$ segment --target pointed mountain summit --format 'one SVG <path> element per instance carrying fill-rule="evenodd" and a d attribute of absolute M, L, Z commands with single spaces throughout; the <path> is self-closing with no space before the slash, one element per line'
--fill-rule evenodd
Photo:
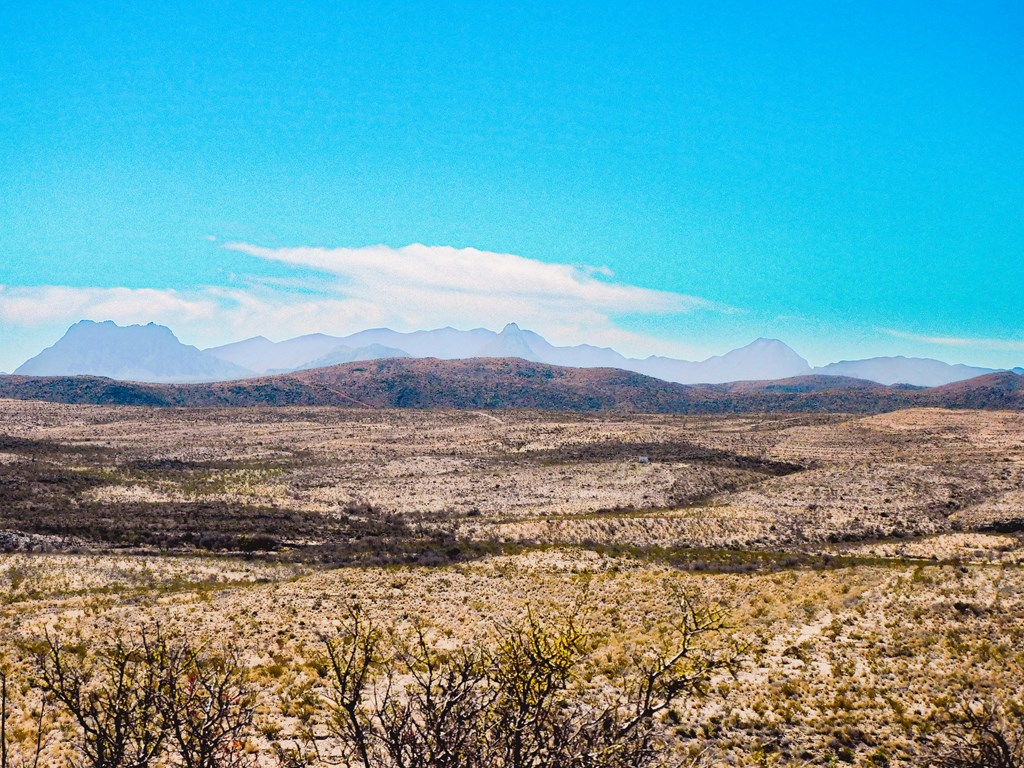
<path fill-rule="evenodd" d="M 707 381 L 711 383 L 730 381 L 781 379 L 811 374 L 811 367 L 807 361 L 786 344 L 776 339 L 760 338 L 745 346 L 731 351 L 723 355 L 710 358 L 700 364 L 713 377 Z"/>
<path fill-rule="evenodd" d="M 91 375 L 123 380 L 167 383 L 213 381 L 242 378 L 251 375 L 250 371 L 202 352 L 195 347 L 182 344 L 169 328 L 152 323 L 145 325 L 119 326 L 112 321 L 96 322 L 86 320 L 72 325 L 60 340 L 25 363 L 14 372 L 19 375 L 45 376 L 64 375 Z"/>
<path fill-rule="evenodd" d="M 745 346 L 719 356 L 714 356 L 698 363 L 653 356 L 641 361 L 629 361 L 637 364 L 632 368 L 648 375 L 684 384 L 713 384 L 740 381 L 757 381 L 789 378 L 811 374 L 812 370 L 808 362 L 780 340 L 760 338 Z"/>
<path fill-rule="evenodd" d="M 525 334 L 515 322 L 507 324 L 497 336 L 482 347 L 476 352 L 475 357 L 496 358 L 519 358 L 535 362 L 539 360 L 537 353 L 532 349 Z"/>

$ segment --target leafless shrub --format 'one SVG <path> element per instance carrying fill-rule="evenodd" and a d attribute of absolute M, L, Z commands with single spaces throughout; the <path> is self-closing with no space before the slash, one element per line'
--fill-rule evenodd
<path fill-rule="evenodd" d="M 184 768 L 240 768 L 252 764 L 253 759 L 244 749 L 255 711 L 255 691 L 249 682 L 249 675 L 236 649 L 230 648 L 218 653 L 198 648 L 187 642 L 168 643 L 165 639 L 162 650 L 165 668 L 158 704 L 161 719 L 169 732 L 174 749 Z"/>
<path fill-rule="evenodd" d="M 36 651 L 37 687 L 46 696 L 53 699 L 74 724 L 73 764 L 90 768 L 145 768 L 164 764 L 167 757 L 186 768 L 238 768 L 252 763 L 244 748 L 255 710 L 255 694 L 237 652 L 230 648 L 218 654 L 196 647 L 183 638 L 166 636 L 158 630 L 140 632 L 134 639 L 119 635 L 100 643 L 71 643 L 47 633 Z"/>
<path fill-rule="evenodd" d="M 338 634 L 324 639 L 323 667 L 327 673 L 328 730 L 343 744 L 344 759 L 364 768 L 473 768 L 500 765 L 510 768 L 620 768 L 658 765 L 659 715 L 684 697 L 705 694 L 714 673 L 735 670 L 739 657 L 736 649 L 706 641 L 724 629 L 725 613 L 719 609 L 683 601 L 681 613 L 661 647 L 628 659 L 616 676 L 593 663 L 594 636 L 574 617 L 549 622 L 529 612 L 523 620 L 501 627 L 493 647 L 469 646 L 450 651 L 439 649 L 421 626 L 409 636 L 393 638 L 371 623 L 356 609 Z"/>
<path fill-rule="evenodd" d="M 975 702 L 960 707 L 951 712 L 950 722 L 944 733 L 943 744 L 936 749 L 931 763 L 939 768 L 1024 768 L 1024 710 L 1017 706 L 991 701 Z"/>
<path fill-rule="evenodd" d="M 167 734 L 161 722 L 158 709 L 163 673 L 163 665 L 158 646 L 145 634 L 138 640 L 118 636 L 92 651 L 83 643 L 66 642 L 48 632 L 37 654 L 38 686 L 70 715 L 77 727 L 76 765 L 98 768 L 144 768 L 155 764 L 164 748 Z"/>

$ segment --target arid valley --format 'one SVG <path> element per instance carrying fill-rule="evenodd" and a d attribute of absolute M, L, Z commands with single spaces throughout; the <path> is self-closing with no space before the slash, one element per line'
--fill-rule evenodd
<path fill-rule="evenodd" d="M 213 645 L 230 636 L 257 698 L 244 749 L 260 765 L 314 763 L 301 745 L 312 740 L 329 753 L 331 735 L 316 723 L 325 696 L 318 646 L 354 611 L 395 633 L 414 631 L 449 651 L 486 638 L 528 615 L 554 620 L 570 614 L 591 632 L 586 663 L 613 665 L 658 647 L 687 605 L 713 606 L 722 618 L 703 652 L 732 654 L 726 664 L 656 717 L 658 747 L 679 765 L 926 765 L 964 735 L 960 715 L 974 706 L 995 706 L 1009 729 L 1020 711 L 1024 661 L 1024 413 L 917 408 L 870 416 L 794 413 L 712 416 L 315 407 L 179 409 L 0 401 L 0 643 L 12 685 L 10 749 L 30 750 L 42 722 L 44 764 L 57 764 L 75 729 L 53 705 L 36 721 L 40 696 L 27 682 L 37 673 L 30 650 L 47 637 L 106 638 L 156 627 Z"/>

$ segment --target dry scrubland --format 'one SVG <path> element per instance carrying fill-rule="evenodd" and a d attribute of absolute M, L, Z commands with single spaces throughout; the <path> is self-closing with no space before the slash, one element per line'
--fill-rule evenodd
<path fill-rule="evenodd" d="M 950 710 L 976 698 L 1020 703 L 1024 664 L 1024 414 L 913 409 L 864 419 L 834 415 L 700 417 L 489 412 L 372 411 L 325 408 L 186 410 L 88 407 L 6 401 L 0 405 L 0 630 L 9 658 L 16 659 L 15 643 L 49 631 L 89 638 L 155 624 L 206 638 L 237 637 L 262 691 L 253 748 L 268 756 L 272 741 L 287 743 L 298 727 L 295 691 L 312 680 L 318 633 L 331 631 L 355 603 L 382 625 L 405 628 L 424 623 L 433 641 L 446 649 L 489 634 L 528 610 L 555 617 L 574 605 L 597 636 L 599 658 L 655 643 L 683 593 L 730 607 L 730 635 L 749 644 L 740 673 L 716 677 L 707 698 L 684 701 L 663 719 L 671 749 L 709 765 L 925 765 L 927 751 L 947 733 Z M 12 660 L 18 680 L 28 672 Z"/>

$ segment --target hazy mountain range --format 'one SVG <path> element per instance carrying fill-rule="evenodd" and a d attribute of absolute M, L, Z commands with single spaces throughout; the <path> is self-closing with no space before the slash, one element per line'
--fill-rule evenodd
<path fill-rule="evenodd" d="M 934 387 L 993 373 L 994 369 L 951 364 L 924 358 L 883 357 L 834 363 L 813 369 L 806 360 L 781 341 L 764 338 L 722 355 L 695 362 L 664 357 L 628 358 L 609 348 L 584 345 L 557 348 L 538 334 L 510 322 L 500 333 L 481 328 L 465 331 L 450 328 L 404 333 L 384 328 L 365 330 L 345 337 L 311 334 L 275 343 L 261 336 L 204 350 L 182 344 L 168 328 L 154 324 L 123 327 L 111 322 L 81 321 L 70 328 L 59 341 L 19 367 L 14 374 L 30 376 L 101 376 L 119 380 L 158 383 L 223 381 L 326 367 L 362 361 L 407 357 L 449 360 L 480 358 L 517 358 L 543 364 L 575 368 L 616 368 L 682 384 L 718 384 L 727 382 L 776 380 L 814 375 L 855 378 L 881 383 Z"/>
<path fill-rule="evenodd" d="M 198 349 L 181 343 L 169 328 L 151 323 L 147 325 L 118 326 L 110 320 L 102 323 L 83 321 L 72 326 L 58 342 L 24 363 L 15 372 L 21 375 L 92 375 L 130 381 L 159 382 L 208 381 L 236 379 L 251 376 L 251 371 Z"/>

